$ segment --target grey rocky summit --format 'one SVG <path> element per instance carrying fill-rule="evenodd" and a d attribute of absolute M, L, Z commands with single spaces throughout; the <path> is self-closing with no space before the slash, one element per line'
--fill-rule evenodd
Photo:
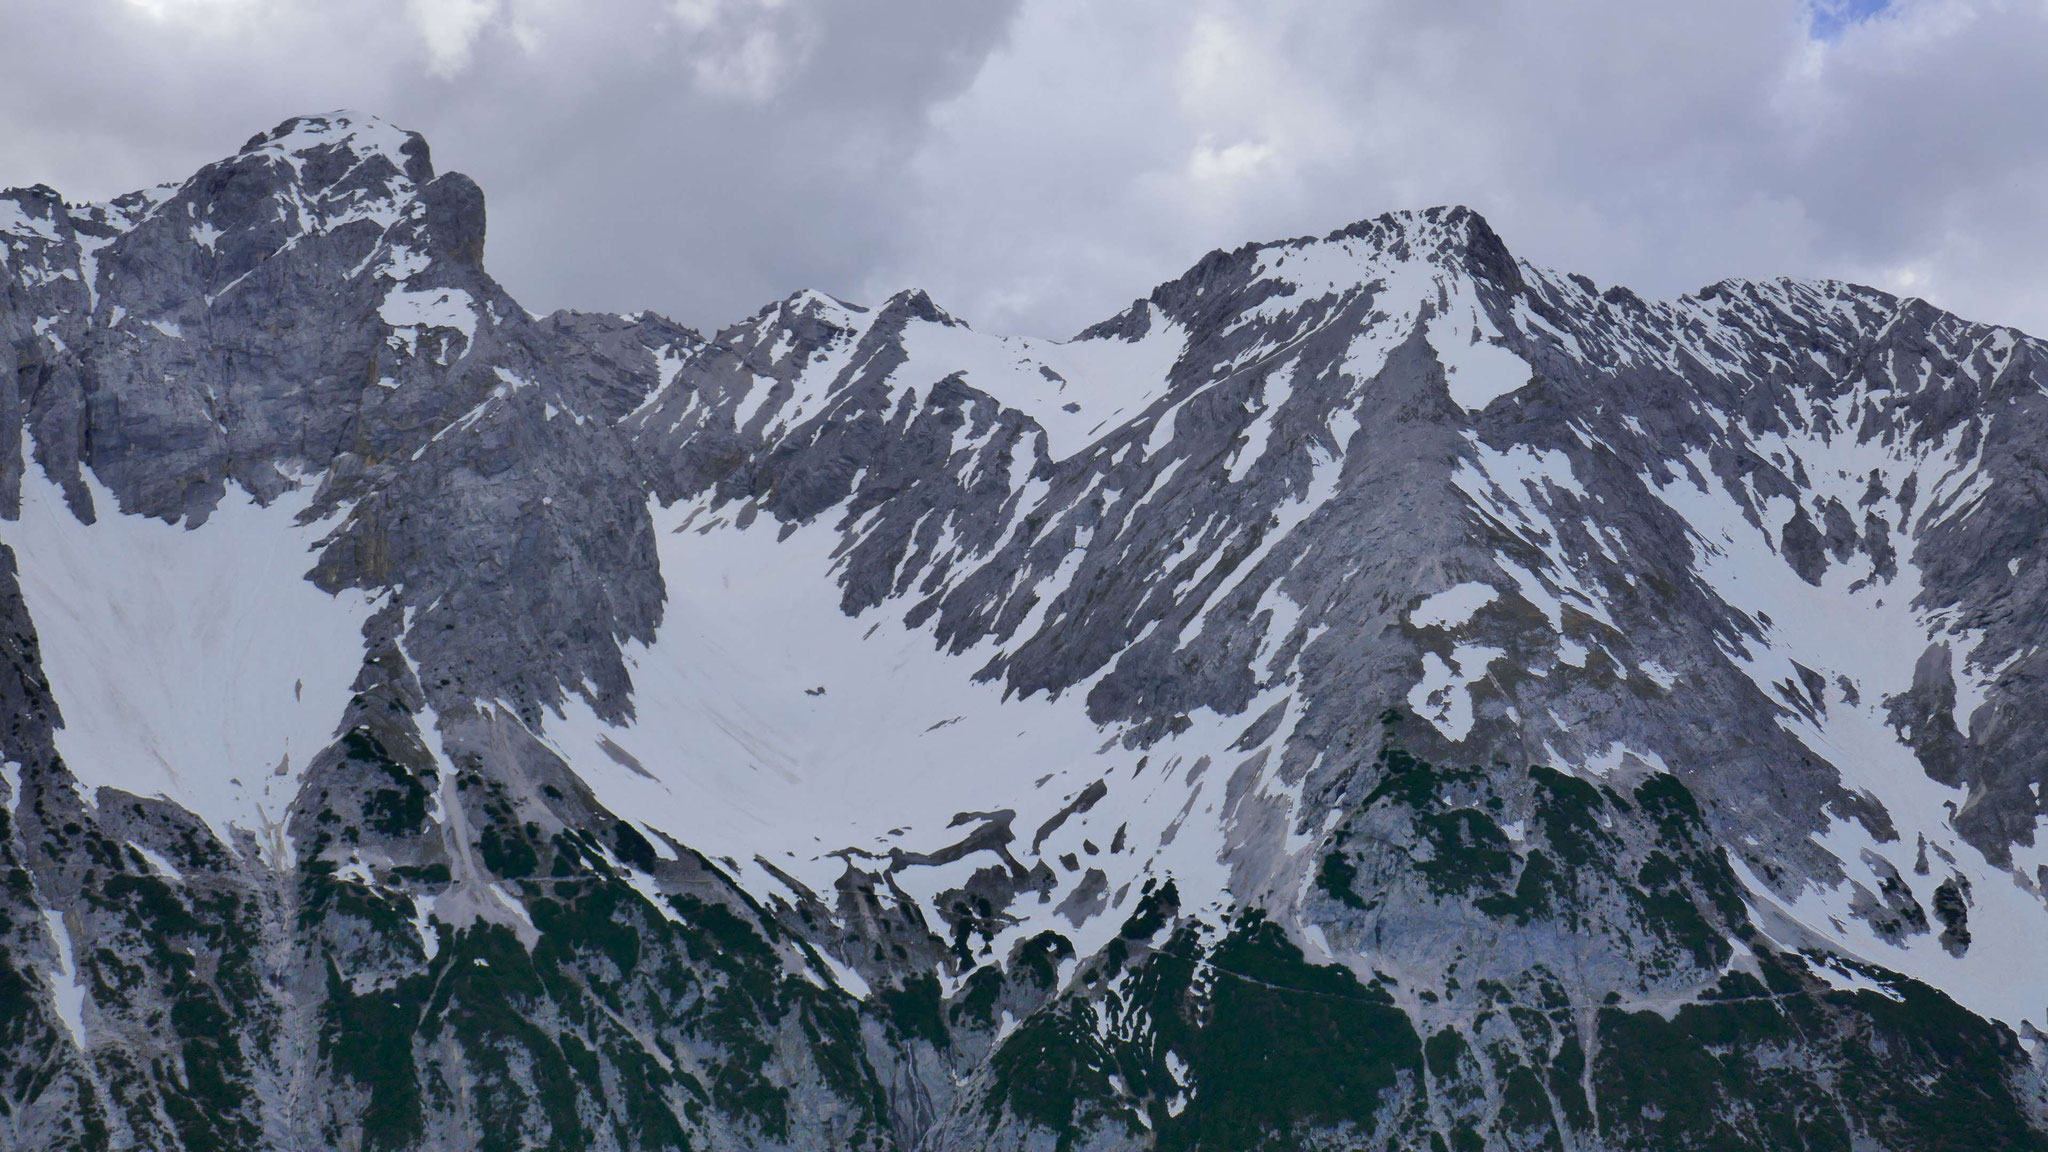
<path fill-rule="evenodd" d="M 2048 1149 L 2048 686 L 2047 344 L 1866 288 L 1828 281 L 1726 282 L 1668 303 L 1527 265 L 1467 209 L 1389 214 L 1322 236 L 1221 251 L 1068 342 L 984 335 L 916 291 L 865 308 L 804 291 L 708 338 L 655 315 L 529 314 L 486 274 L 483 194 L 411 133 L 344 112 L 289 121 L 183 182 L 81 206 L 44 187 L 0 192 L 0 616 L 7 663 L 0 852 L 0 1147 L 28 1149 L 1251 1149 Z"/>

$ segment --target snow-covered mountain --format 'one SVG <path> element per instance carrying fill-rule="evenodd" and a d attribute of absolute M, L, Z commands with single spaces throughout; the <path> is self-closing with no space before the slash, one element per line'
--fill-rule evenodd
<path fill-rule="evenodd" d="M 1667 304 L 1522 263 L 1467 209 L 1388 214 L 1327 235 L 1220 252 L 1066 343 L 983 334 L 915 291 L 867 308 L 804 291 L 709 339 L 654 315 L 528 314 L 483 271 L 484 199 L 466 177 L 434 174 L 424 141 L 368 116 L 293 119 L 183 183 L 80 206 L 43 187 L 0 193 L 0 444 L 0 637 L 8 658 L 0 900 L 0 1146 L 26 1148 L 1495 1149 L 2048 1147 L 2047 551 L 2048 344 L 1835 281 L 1726 282 Z"/>

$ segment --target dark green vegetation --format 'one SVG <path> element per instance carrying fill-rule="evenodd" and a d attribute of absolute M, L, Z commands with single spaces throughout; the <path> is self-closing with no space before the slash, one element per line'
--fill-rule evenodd
<path fill-rule="evenodd" d="M 1871 1142 L 1894 1148 L 2034 1149 L 2048 1146 L 2013 1083 L 2026 1058 L 2012 1034 L 1963 1010 L 1937 991 L 1904 979 L 1885 979 L 1892 996 L 1869 991 L 1815 993 L 1799 959 L 1764 952 L 1761 977 L 1732 973 L 1702 1002 L 1684 1007 L 1669 1021 L 1654 1013 L 1602 1010 L 1598 1023 L 1602 1056 L 1594 1069 L 1602 1130 L 1626 1146 L 1731 1149 L 1851 1149 Z"/>
<path fill-rule="evenodd" d="M 1656 774 L 1625 790 L 1548 770 L 1444 769 L 1389 746 L 1361 800 L 1333 834 L 1313 873 L 1326 932 L 1398 941 L 1405 909 L 1430 907 L 1432 931 L 1467 920 L 1512 942 L 1523 932 L 1590 941 L 1589 953 L 1627 958 L 1632 987 L 1596 996 L 1534 953 L 1506 979 L 1478 976 L 1405 990 L 1384 974 L 1363 983 L 1347 969 L 1313 964 L 1258 912 L 1243 913 L 1219 936 L 1178 921 L 1158 947 L 1100 971 L 1018 1028 L 997 1051 L 995 1088 L 984 1103 L 990 1144 L 1018 1148 L 1005 1126 L 1023 1123 L 1069 1149 L 1113 1135 L 1159 1149 L 1399 1148 L 1432 1150 L 1612 1148 L 1746 1150 L 2043 1148 L 2038 1075 L 2016 1037 L 1923 985 L 1874 969 L 1864 973 L 1890 991 L 1838 991 L 1815 975 L 1813 958 L 1780 952 L 1750 924 L 1733 875 L 1682 782 Z M 1165 927 L 1144 910 L 1132 918 L 1145 938 Z"/>
<path fill-rule="evenodd" d="M 0 904 L 0 930 L 9 956 L 50 956 L 59 972 L 69 952 L 69 981 L 86 989 L 97 1013 L 149 1032 L 151 1050 L 101 1050 L 88 1067 L 79 1062 L 67 1026 L 47 1009 L 48 999 L 18 970 L 0 961 L 0 1051 L 0 1121 L 51 1096 L 73 1102 L 66 1147 L 92 1149 L 118 1147 L 117 1127 L 148 1145 L 225 1152 L 253 1146 L 259 1133 L 254 1096 L 262 1048 L 279 1024 L 264 992 L 261 946 L 264 912 L 260 895 L 228 881 L 203 887 L 174 885 L 155 873 L 140 855 L 101 828 L 142 814 L 117 801 L 92 818 L 66 784 L 61 790 L 40 786 L 64 779 L 56 772 L 24 766 L 25 785 L 0 856 L 5 879 Z M 34 910 L 59 884 L 76 894 L 72 912 L 56 921 Z"/>
<path fill-rule="evenodd" d="M 357 994 L 332 964 L 320 1049 L 341 1075 L 364 1090 L 365 1148 L 416 1147 L 434 1116 L 449 1117 L 483 1149 L 704 1148 L 712 1131 L 745 1133 L 747 1141 L 776 1146 L 799 1138 L 821 1102 L 795 1099 L 789 1083 L 817 1080 L 829 1096 L 825 1125 L 840 1148 L 887 1146 L 887 1106 L 863 1052 L 855 1002 L 792 971 L 771 939 L 777 931 L 747 906 L 677 894 L 652 903 L 592 835 L 561 831 L 545 842 L 493 796 L 477 806 L 494 821 L 477 832 L 478 854 L 497 861 L 503 889 L 519 906 L 503 923 L 477 923 L 456 932 L 441 926 L 431 956 L 410 924 L 380 919 L 374 896 L 335 911 L 373 910 L 351 927 L 327 917 L 319 931 L 340 937 L 359 930 L 384 932 L 413 955 L 412 974 Z M 522 914 L 538 935 L 529 946 L 514 927 Z"/>
<path fill-rule="evenodd" d="M 0 844 L 0 1148 L 25 1110 L 59 1110 L 69 1128 L 51 1148 L 233 1150 L 277 1147 L 279 1105 L 298 1083 L 296 1147 L 533 1149 L 896 1146 L 888 1104 L 864 1046 L 861 1005 L 810 971 L 806 951 L 701 857 L 658 862 L 650 845 L 621 825 L 607 840 L 568 828 L 541 835 L 543 813 L 469 772 L 451 781 L 467 815 L 467 843 L 454 845 L 433 812 L 436 769 L 404 761 L 417 737 L 397 720 L 352 730 L 311 774 L 308 795 L 337 797 L 304 813 L 306 854 L 279 879 L 221 850 L 206 829 L 169 821 L 156 802 L 102 796 L 98 810 L 86 808 L 57 765 L 29 769 Z M 39 958 L 64 979 L 51 940 L 72 948 L 93 1034 L 129 1036 L 125 1044 L 98 1044 L 85 1062 L 35 974 L 14 967 L 13 957 Z M 658 894 L 627 859 L 689 879 L 682 892 Z M 936 982 L 926 977 L 924 1034 L 944 1040 Z M 182 867 L 183 877 L 163 875 L 124 839 Z M 71 903 L 61 931 L 37 907 Z"/>
<path fill-rule="evenodd" d="M 706 859 L 663 855 L 625 823 L 577 830 L 477 773 L 413 763 L 406 731 L 360 729 L 343 739 L 323 781 L 357 799 L 306 814 L 315 844 L 282 886 L 248 884 L 209 836 L 141 805 L 85 810 L 67 787 L 32 790 L 0 846 L 0 1045 L 0 1124 L 37 1100 L 70 1100 L 67 1148 L 262 1148 L 260 1093 L 277 1092 L 292 1052 L 310 1056 L 326 1086 L 305 1108 L 307 1141 L 386 1152 L 459 1145 L 488 1149 L 1156 1149 L 1180 1152 L 1363 1148 L 1450 1152 L 1478 1149 L 2042 1149 L 2037 1080 L 2018 1039 L 1918 983 L 1863 969 L 1884 991 L 1837 991 L 1814 973 L 1824 958 L 1781 952 L 1757 930 L 1687 788 L 1669 775 L 1602 784 L 1541 768 L 1443 768 L 1389 745 L 1313 859 L 1306 915 L 1336 948 L 1369 958 L 1355 968 L 1313 962 L 1274 918 L 1243 908 L 1216 925 L 1191 918 L 1170 878 L 1133 892 L 1114 937 L 1094 956 L 1045 931 L 964 969 L 937 932 L 908 952 L 913 917 L 860 895 L 899 926 L 848 946 L 896 965 L 865 1002 L 832 988 L 813 949 L 819 909 L 761 908 Z M 37 884 L 70 886 L 79 901 L 70 929 L 98 1023 L 149 1035 L 153 1048 L 100 1048 L 86 1067 L 31 975 L 5 959 L 48 949 Z M 462 797 L 468 855 L 449 853 L 436 789 Z M 148 844 L 205 879 L 163 877 L 123 841 Z M 1460 940 L 1447 975 L 1429 975 L 1430 940 L 1416 926 Z M 1597 984 L 1602 957 L 1627 981 Z"/>
<path fill-rule="evenodd" d="M 1752 937 L 1737 881 L 1719 848 L 1711 844 L 1692 796 L 1674 776 L 1651 775 L 1629 793 L 1540 766 L 1522 769 L 1439 768 L 1391 746 L 1379 755 L 1377 783 L 1332 834 L 1317 876 L 1319 893 L 1342 909 L 1336 917 L 1373 921 L 1390 903 L 1425 902 L 1485 933 L 1530 928 L 1549 935 L 1598 940 L 1606 953 L 1630 957 L 1642 975 L 1638 992 L 1693 972 L 1716 972 L 1730 961 L 1733 942 Z"/>

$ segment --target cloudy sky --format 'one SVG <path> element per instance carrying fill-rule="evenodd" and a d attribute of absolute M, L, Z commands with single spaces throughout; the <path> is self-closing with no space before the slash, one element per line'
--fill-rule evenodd
<path fill-rule="evenodd" d="M 345 108 L 373 112 L 428 135 L 439 167 L 471 173 L 490 197 L 489 266 L 530 308 L 654 309 L 714 329 L 802 286 L 865 302 L 916 285 L 980 328 L 1061 337 L 1113 312 L 1215 247 L 1329 230 L 1392 208 L 1459 202 L 1478 208 L 1522 257 L 1668 297 L 1727 276 L 1837 275 L 1924 297 L 1973 317 L 2048 332 L 2048 10 L 2045 0 L 1352 0 L 44 0 L 0 0 L 10 48 L 0 78 L 0 185 L 48 183 L 81 200 L 184 176 L 291 114 Z"/>

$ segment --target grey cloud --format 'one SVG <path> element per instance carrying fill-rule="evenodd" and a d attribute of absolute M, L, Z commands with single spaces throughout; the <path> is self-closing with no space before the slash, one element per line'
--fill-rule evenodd
<path fill-rule="evenodd" d="M 702 326 L 724 323 L 801 286 L 863 300 L 915 285 L 982 326 L 1065 336 L 1218 246 L 1325 230 L 1391 208 L 1461 201 L 1482 210 L 1521 255 L 1667 296 L 1729 275 L 1840 275 L 1923 296 L 1971 315 L 2048 331 L 2048 292 L 2034 272 L 2048 255 L 2048 138 L 2031 124 L 2048 101 L 2048 9 L 1996 0 L 1903 0 L 1820 41 L 1807 0 L 1645 5 L 1618 0 L 1318 3 L 1313 0 L 1183 0 L 835 3 L 830 0 L 627 0 L 575 7 L 558 0 L 381 0 L 336 6 L 304 0 L 92 0 L 63 6 L 0 0 L 16 42 L 0 80 L 0 183 L 50 182 L 73 196 L 99 196 L 186 173 L 290 113 L 348 106 L 427 132 L 440 165 L 475 175 L 492 200 L 491 267 L 530 307 L 656 308 Z"/>
<path fill-rule="evenodd" d="M 869 6 L 818 0 L 623 0 L 598 6 L 519 0 L 446 6 L 446 0 L 329 5 L 308 0 L 95 0 L 64 6 L 5 0 L 0 16 L 34 43 L 16 43 L 0 76 L 0 184 L 46 182 L 76 198 L 101 197 L 187 173 L 289 115 L 349 106 L 426 133 L 441 168 L 469 172 L 490 197 L 490 266 L 529 307 L 656 308 L 700 324 L 720 323 L 803 285 L 848 288 L 877 256 L 898 172 L 922 134 L 926 108 L 965 86 L 1006 28 L 1012 4 L 926 1 Z M 481 14 L 472 22 L 446 16 L 459 7 Z"/>
<path fill-rule="evenodd" d="M 526 93 L 556 81 L 556 64 L 503 38 L 478 53 L 475 88 L 445 114 L 434 138 L 476 143 L 443 153 L 481 181 L 493 199 L 493 268 L 532 305 L 625 309 L 650 305 L 700 324 L 721 323 L 802 286 L 847 291 L 878 254 L 894 204 L 896 173 L 919 141 L 926 106 L 963 86 L 1005 26 L 1006 7 L 922 2 L 877 8 L 831 3 L 755 8 L 756 27 L 723 29 L 705 56 L 679 32 L 677 49 L 664 52 L 634 44 L 637 28 L 579 54 L 602 83 L 583 78 L 559 100 L 535 109 Z M 733 56 L 762 35 L 773 37 L 774 77 L 757 84 Z"/>
<path fill-rule="evenodd" d="M 1034 3 L 972 91 L 940 120 L 917 165 L 929 204 L 975 202 L 987 218 L 952 232 L 910 234 L 877 281 L 926 283 L 966 314 L 1042 330 L 1065 331 L 1121 302 L 1134 285 L 1173 274 L 1211 245 L 1324 230 L 1388 208 L 1463 201 L 1485 212 L 1519 254 L 1667 296 L 1728 276 L 1829 275 L 1864 279 L 1987 318 L 2048 329 L 2048 299 L 2035 286 L 2048 188 L 2038 177 L 2048 137 L 2031 128 L 2048 76 L 2038 66 L 2048 11 L 2037 5 L 1905 0 L 1825 44 L 1811 38 L 1811 10 L 1798 0 L 1737 0 L 1717 5 L 1646 5 L 1597 0 L 1545 4 L 1384 2 L 1358 5 L 1212 0 L 1108 17 L 1086 4 Z M 1130 160 L 1108 172 L 1029 155 L 1034 126 L 1017 108 L 1078 122 L 1092 106 L 1117 109 Z M 1150 28 L 1131 72 L 1103 69 L 1034 85 L 1030 78 L 1062 43 L 1117 34 L 1116 22 Z M 1127 271 L 1114 284 L 1061 271 L 1068 260 Z M 1203 43 L 1205 27 L 1221 28 L 1222 51 Z"/>

